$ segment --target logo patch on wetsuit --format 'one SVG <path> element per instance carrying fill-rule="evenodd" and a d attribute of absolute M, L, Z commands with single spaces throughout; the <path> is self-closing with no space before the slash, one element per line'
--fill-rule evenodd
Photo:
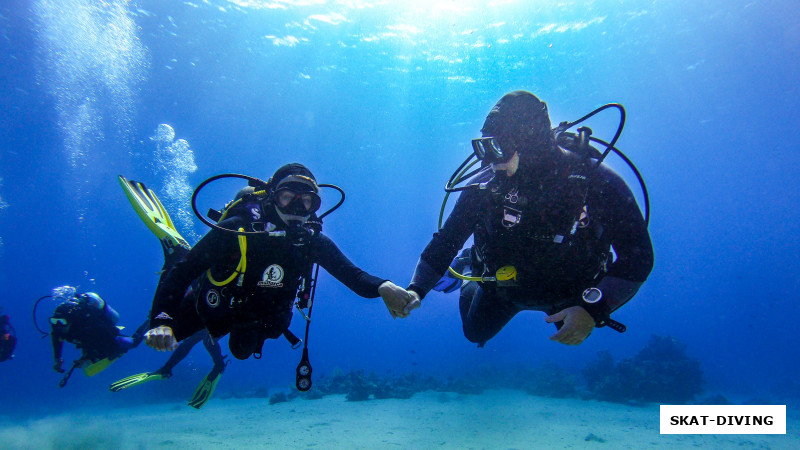
<path fill-rule="evenodd" d="M 216 308 L 219 304 L 220 302 L 220 298 L 219 294 L 216 290 L 212 289 L 207 292 L 206 297 L 206 301 L 208 305 L 212 308 Z"/>
<path fill-rule="evenodd" d="M 254 207 L 250 209 L 251 215 L 251 220 L 257 220 L 261 218 L 261 215 L 260 208 L 256 207 Z"/>
<path fill-rule="evenodd" d="M 283 286 L 282 282 L 284 275 L 284 269 L 280 265 L 274 264 L 267 267 L 262 276 L 262 280 L 256 284 L 260 287 L 265 287 L 278 288 Z"/>

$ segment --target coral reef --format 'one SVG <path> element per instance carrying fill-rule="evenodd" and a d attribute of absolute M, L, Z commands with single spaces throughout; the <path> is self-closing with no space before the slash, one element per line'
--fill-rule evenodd
<path fill-rule="evenodd" d="M 462 377 L 448 377 L 445 381 L 433 376 L 414 373 L 395 375 L 390 373 L 379 375 L 373 372 L 368 374 L 361 370 L 355 370 L 345 373 L 337 369 L 331 376 L 321 378 L 315 382 L 311 390 L 298 395 L 307 399 L 317 399 L 327 395 L 345 394 L 347 401 L 364 401 L 372 399 L 408 399 L 418 392 L 431 391 L 464 395 L 479 395 L 487 389 L 505 388 L 523 390 L 533 395 L 563 398 L 576 396 L 577 376 L 568 372 L 554 363 L 548 362 L 537 369 L 525 368 L 482 370 L 473 371 Z"/>
<path fill-rule="evenodd" d="M 593 398 L 601 400 L 629 403 L 645 403 L 649 402 L 673 404 L 684 404 L 693 401 L 695 396 L 703 392 L 703 375 L 698 361 L 687 356 L 685 352 L 685 345 L 673 338 L 653 335 L 643 349 L 633 358 L 623 360 L 615 364 L 609 352 L 600 352 L 597 359 L 589 364 L 583 371 L 590 392 Z"/>
<path fill-rule="evenodd" d="M 308 392 L 277 393 L 270 397 L 270 403 L 288 401 L 298 397 L 306 399 L 319 399 L 327 395 L 344 395 L 347 401 L 367 401 L 373 399 L 408 399 L 418 392 L 429 391 L 440 392 L 439 401 L 449 401 L 452 393 L 459 395 L 479 395 L 487 389 L 511 389 L 522 390 L 532 395 L 557 398 L 578 397 L 631 404 L 655 402 L 659 403 L 680 404 L 692 402 L 703 390 L 703 375 L 698 361 L 687 356 L 684 345 L 673 338 L 653 335 L 635 357 L 615 362 L 609 351 L 600 352 L 582 371 L 585 384 L 581 383 L 579 374 L 566 369 L 551 361 L 546 361 L 536 368 L 522 365 L 517 367 L 489 367 L 482 369 L 472 369 L 459 376 L 445 379 L 418 373 L 396 375 L 389 372 L 382 374 L 360 370 L 343 371 L 336 369 L 331 375 L 319 377 Z M 720 395 L 706 399 L 706 404 L 724 404 L 728 401 Z M 250 395 L 266 396 L 266 389 Z"/>

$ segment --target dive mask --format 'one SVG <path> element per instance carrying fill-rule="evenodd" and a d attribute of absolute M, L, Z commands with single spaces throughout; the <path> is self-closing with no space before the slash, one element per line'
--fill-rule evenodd
<path fill-rule="evenodd" d="M 51 317 L 49 320 L 52 326 L 66 326 L 68 323 L 66 319 L 62 318 Z"/>
<path fill-rule="evenodd" d="M 513 156 L 514 151 L 504 152 L 499 144 L 498 140 L 494 137 L 489 136 L 472 140 L 472 145 L 475 156 L 480 160 L 486 164 L 505 163 Z"/>
<path fill-rule="evenodd" d="M 321 204 L 321 200 L 318 194 L 318 187 L 315 181 L 308 177 L 300 175 L 290 175 L 280 181 L 277 185 L 273 194 L 273 201 L 277 209 L 283 214 L 295 216 L 309 216 L 318 210 Z"/>
<path fill-rule="evenodd" d="M 308 216 L 317 211 L 321 204 L 321 200 L 318 194 L 314 192 L 306 192 L 298 191 L 289 186 L 285 186 L 280 188 L 274 193 L 273 198 L 274 203 L 279 211 L 287 215 L 302 216 Z"/>

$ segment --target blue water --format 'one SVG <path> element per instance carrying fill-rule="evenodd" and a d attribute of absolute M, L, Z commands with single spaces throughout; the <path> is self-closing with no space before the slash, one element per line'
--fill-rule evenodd
<path fill-rule="evenodd" d="M 207 230 L 191 213 L 188 197 L 196 184 L 223 171 L 267 178 L 279 165 L 296 160 L 310 167 L 320 182 L 338 184 L 348 193 L 345 205 L 327 219 L 325 230 L 354 262 L 371 272 L 406 286 L 420 253 L 435 230 L 445 181 L 469 151 L 487 112 L 502 95 L 516 89 L 530 90 L 548 103 L 553 123 L 575 119 L 607 102 L 620 102 L 628 109 L 628 123 L 618 144 L 645 176 L 652 205 L 650 229 L 656 253 L 656 268 L 637 296 L 614 316 L 629 327 L 625 335 L 600 328 L 580 347 L 566 347 L 547 340 L 553 330 L 540 313 L 521 313 L 481 350 L 462 337 L 456 295 L 431 294 L 407 320 L 392 320 L 379 300 L 360 299 L 326 274 L 321 275 L 309 344 L 316 377 L 351 368 L 396 373 L 419 372 L 442 376 L 552 361 L 577 372 L 602 349 L 621 359 L 633 356 L 653 334 L 675 336 L 703 366 L 707 394 L 721 393 L 735 399 L 765 398 L 782 405 L 800 396 L 797 325 L 798 259 L 800 162 L 795 135 L 800 126 L 800 13 L 794 1 L 653 1 L 536 2 L 407 1 L 394 3 L 362 1 L 142 1 L 36 0 L 2 2 L 0 15 L 0 285 L 5 287 L 0 304 L 19 332 L 16 359 L 0 364 L 3 410 L 35 415 L 88 406 L 187 399 L 212 362 L 199 346 L 168 383 L 140 391 L 153 397 L 108 393 L 108 383 L 129 374 L 157 368 L 167 357 L 140 346 L 93 379 L 76 373 L 65 390 L 57 387 L 49 339 L 40 339 L 31 321 L 32 303 L 58 285 L 69 284 L 100 293 L 120 314 L 130 331 L 146 317 L 162 262 L 160 246 L 132 211 L 116 181 L 117 174 L 145 182 L 159 193 L 185 236 L 193 242 Z M 267 341 L 263 359 L 233 362 L 217 392 L 247 392 L 260 388 L 291 390 L 299 354 L 283 341 Z M 201 209 L 222 206 L 240 186 L 227 180 L 204 190 Z M 617 118 L 609 112 L 591 124 L 597 136 L 611 138 Z M 635 178 L 619 159 L 609 159 L 641 199 Z M 175 140 L 153 139 L 160 124 L 172 126 Z M 302 319 L 296 316 L 291 330 L 302 334 Z M 323 200 L 331 206 L 337 197 L 331 192 Z"/>

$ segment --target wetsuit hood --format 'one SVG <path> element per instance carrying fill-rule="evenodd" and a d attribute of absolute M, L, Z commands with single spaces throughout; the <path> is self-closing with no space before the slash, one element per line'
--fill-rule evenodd
<path fill-rule="evenodd" d="M 319 199 L 318 195 L 319 189 L 314 176 L 308 168 L 301 164 L 297 163 L 291 163 L 280 167 L 270 179 L 270 184 L 271 196 L 281 189 L 288 189 L 294 192 L 303 193 L 312 193 L 316 196 L 317 202 L 316 206 L 319 207 Z M 291 227 L 304 224 L 310 217 L 310 214 L 306 215 L 303 208 L 295 207 L 299 205 L 288 205 L 288 207 L 282 208 L 276 203 L 275 210 L 283 223 Z"/>
<path fill-rule="evenodd" d="M 549 159 L 553 157 L 556 149 L 554 137 L 548 112 L 547 105 L 530 92 L 520 90 L 509 93 L 502 97 L 495 105 L 487 116 L 481 131 L 484 137 L 494 137 L 504 152 L 511 154 L 516 151 L 520 154 L 520 166 L 529 166 L 534 165 L 542 159 Z"/>
<path fill-rule="evenodd" d="M 271 187 L 274 189 L 283 184 L 282 182 L 288 178 L 294 176 L 298 178 L 290 182 L 296 182 L 307 185 L 303 187 L 312 187 L 313 191 L 317 193 L 316 179 L 310 170 L 300 163 L 291 163 L 280 167 L 273 175 L 270 180 Z M 301 181 L 304 177 L 311 180 L 305 182 Z"/>

